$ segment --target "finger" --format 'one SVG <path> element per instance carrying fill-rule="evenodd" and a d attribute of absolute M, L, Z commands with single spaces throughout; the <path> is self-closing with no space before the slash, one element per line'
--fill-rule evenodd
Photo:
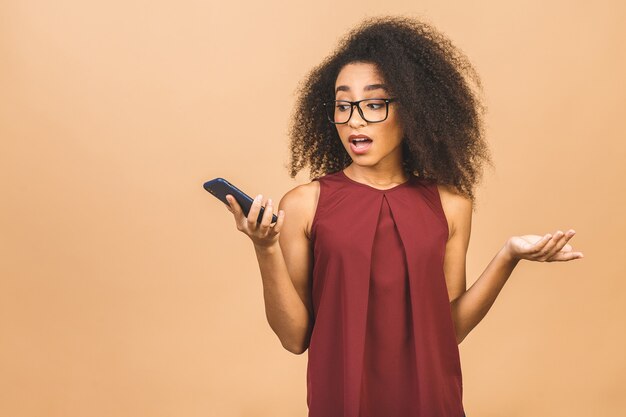
<path fill-rule="evenodd" d="M 232 195 L 227 193 L 226 198 L 228 204 L 227 205 L 228 208 L 234 210 L 232 211 L 236 211 L 236 208 L 238 208 L 238 205 L 236 201 Z"/>
<path fill-rule="evenodd" d="M 529 249 L 529 253 L 533 255 L 537 255 L 545 246 L 550 240 L 553 236 L 550 234 L 546 234 Z"/>
<path fill-rule="evenodd" d="M 284 210 L 279 210 L 278 215 L 277 214 L 278 219 L 275 224 L 274 223 L 273 229 L 275 233 L 280 233 L 282 226 L 284 222 Z"/>
<path fill-rule="evenodd" d="M 272 199 L 270 198 L 269 197 L 265 206 L 260 226 L 262 230 L 266 231 L 270 226 L 272 216 L 273 212 L 273 206 Z"/>
<path fill-rule="evenodd" d="M 257 227 L 257 220 L 260 210 L 262 199 L 262 194 L 258 194 L 255 198 L 251 206 L 250 210 L 248 214 L 247 219 L 248 226 L 250 230 L 255 230 Z"/>
<path fill-rule="evenodd" d="M 580 252 L 559 252 L 552 257 L 547 260 L 549 261 L 567 261 L 584 257 L 582 253 Z"/>
<path fill-rule="evenodd" d="M 563 250 L 563 249 L 566 245 L 569 246 L 568 252 L 572 250 L 571 246 L 567 245 L 567 242 L 574 236 L 575 232 L 573 229 L 570 229 L 559 238 L 554 248 L 550 251 L 549 256 L 551 256 Z"/>
<path fill-rule="evenodd" d="M 226 205 L 228 210 L 232 213 L 234 213 L 235 212 L 232 201 L 232 197 L 229 193 L 227 196 L 226 194 L 227 205 Z"/>
<path fill-rule="evenodd" d="M 245 231 L 245 218 L 242 211 L 241 207 L 233 196 L 229 194 L 225 197 L 229 203 L 229 210 L 233 214 L 235 221 L 236 226 L 239 231 Z"/>
<path fill-rule="evenodd" d="M 537 254 L 540 257 L 544 257 L 547 259 L 554 255 L 556 253 L 560 251 L 567 241 L 569 235 L 564 233 L 560 230 L 557 230 L 553 236 L 548 242 Z"/>
<path fill-rule="evenodd" d="M 536 254 L 537 256 L 542 257 L 549 257 L 546 255 L 549 255 L 561 236 L 562 231 L 558 231 L 550 238 L 549 238 L 545 244 Z"/>
<path fill-rule="evenodd" d="M 243 211 L 237 200 L 230 194 L 226 197 L 229 202 L 229 206 L 231 211 L 235 216 L 237 220 L 239 220 L 243 217 Z"/>
<path fill-rule="evenodd" d="M 552 256 L 560 258 L 564 256 L 567 258 L 568 261 L 571 256 L 571 259 L 579 259 L 584 257 L 584 254 L 581 252 L 574 252 L 572 246 L 568 244 L 566 244 L 562 250 L 561 248 L 561 250 Z"/>
<path fill-rule="evenodd" d="M 574 254 L 578 257 L 584 257 L 582 252 L 579 251 L 575 252 L 573 251 L 573 247 L 569 244 L 565 244 L 558 253 L 561 253 Z"/>

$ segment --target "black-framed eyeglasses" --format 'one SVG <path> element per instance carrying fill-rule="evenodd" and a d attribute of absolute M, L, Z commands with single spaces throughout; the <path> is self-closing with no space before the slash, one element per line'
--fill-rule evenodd
<path fill-rule="evenodd" d="M 343 124 L 348 122 L 352 115 L 355 104 L 360 115 L 367 123 L 377 123 L 386 120 L 388 116 L 389 104 L 397 100 L 394 98 L 369 98 L 356 101 L 338 100 L 327 101 L 322 103 L 329 121 L 334 124 Z"/>

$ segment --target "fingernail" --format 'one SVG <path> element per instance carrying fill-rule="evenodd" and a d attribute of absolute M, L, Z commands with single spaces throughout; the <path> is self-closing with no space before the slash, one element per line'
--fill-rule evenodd
<path fill-rule="evenodd" d="M 272 203 L 272 199 L 270 198 L 268 198 L 267 205 L 271 205 Z"/>
<path fill-rule="evenodd" d="M 261 201 L 262 199 L 262 194 L 259 194 L 255 199 L 255 201 Z"/>

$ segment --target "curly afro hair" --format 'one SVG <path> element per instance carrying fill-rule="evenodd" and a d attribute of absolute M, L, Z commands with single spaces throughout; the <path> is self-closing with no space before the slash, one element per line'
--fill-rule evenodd
<path fill-rule="evenodd" d="M 335 99 L 334 88 L 337 76 L 346 64 L 358 62 L 374 63 L 393 97 L 397 98 L 399 119 L 403 126 L 404 136 L 402 140 L 403 168 L 407 174 L 433 179 L 439 183 L 453 186 L 457 191 L 475 201 L 474 187 L 481 180 L 483 163 L 493 164 L 485 141 L 482 117 L 485 110 L 479 96 L 472 88 L 472 80 L 478 92 L 482 92 L 482 85 L 476 71 L 465 55 L 442 34 L 428 24 L 410 17 L 368 17 L 341 39 L 335 51 L 311 71 L 300 83 L 297 89 L 297 102 L 290 120 L 289 132 L 291 157 L 288 167 L 292 178 L 308 164 L 311 178 L 345 169 L 352 161 L 342 144 L 336 129 L 326 118 L 322 102 Z"/>

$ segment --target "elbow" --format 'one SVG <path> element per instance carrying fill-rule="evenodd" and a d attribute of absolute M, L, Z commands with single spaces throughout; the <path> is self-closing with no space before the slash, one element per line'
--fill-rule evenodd
<path fill-rule="evenodd" d="M 310 320 L 307 324 L 305 334 L 299 333 L 296 337 L 290 338 L 287 340 L 281 340 L 282 345 L 285 349 L 294 354 L 299 355 L 303 354 L 309 347 L 310 341 L 311 339 L 313 326 Z"/>
<path fill-rule="evenodd" d="M 298 337 L 296 341 L 286 342 L 288 341 L 282 343 L 283 347 L 290 352 L 295 354 L 300 355 L 308 349 L 310 342 L 311 332 L 310 334 L 310 330 L 303 338 Z"/>
<path fill-rule="evenodd" d="M 283 347 L 288 351 L 296 355 L 300 355 L 304 353 L 308 348 L 308 346 L 306 345 L 292 346 L 294 345 L 287 345 L 283 344 Z"/>

